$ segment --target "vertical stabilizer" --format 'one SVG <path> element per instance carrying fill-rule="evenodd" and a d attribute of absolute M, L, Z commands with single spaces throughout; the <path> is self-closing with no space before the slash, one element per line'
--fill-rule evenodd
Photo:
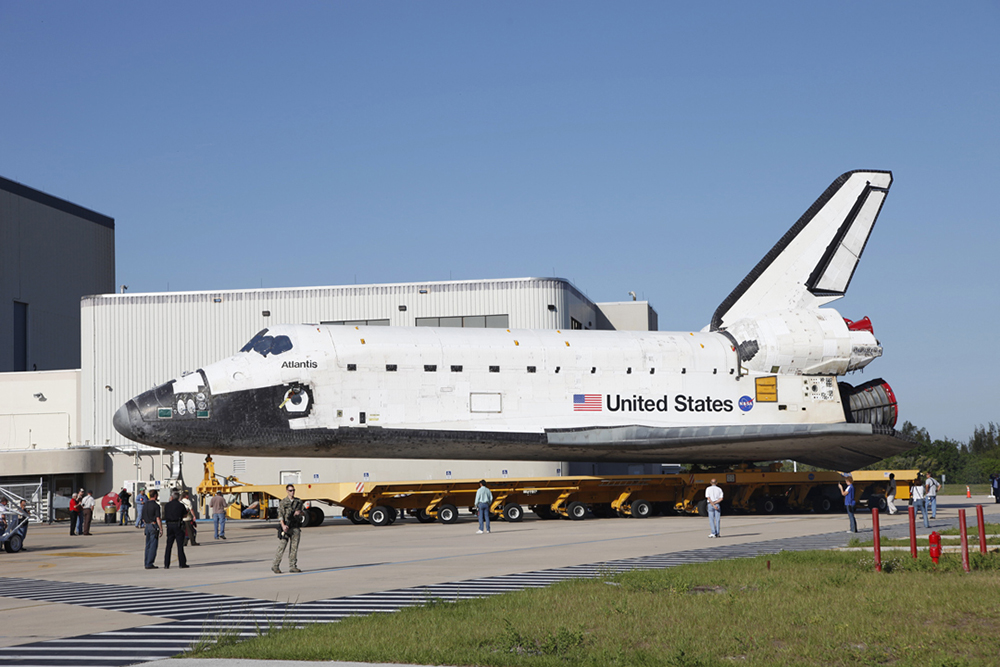
<path fill-rule="evenodd" d="M 846 292 L 892 182 L 891 171 L 859 170 L 846 173 L 837 178 L 721 304 L 712 318 L 710 330 L 719 330 L 738 320 L 776 311 L 816 308 L 843 296 Z"/>

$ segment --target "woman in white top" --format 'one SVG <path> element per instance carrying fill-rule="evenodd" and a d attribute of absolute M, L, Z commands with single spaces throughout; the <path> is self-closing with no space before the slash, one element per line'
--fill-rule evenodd
<path fill-rule="evenodd" d="M 914 509 L 922 513 L 924 527 L 929 529 L 929 525 L 925 500 L 924 485 L 919 474 L 910 487 L 910 494 Z"/>

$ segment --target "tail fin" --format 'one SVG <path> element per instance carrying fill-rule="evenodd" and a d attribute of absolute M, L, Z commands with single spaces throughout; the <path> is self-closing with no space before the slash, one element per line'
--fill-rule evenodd
<path fill-rule="evenodd" d="M 816 308 L 844 296 L 892 182 L 891 171 L 859 170 L 846 173 L 837 178 L 719 306 L 712 318 L 711 330 L 719 330 L 740 319 L 768 312 L 801 308 Z"/>

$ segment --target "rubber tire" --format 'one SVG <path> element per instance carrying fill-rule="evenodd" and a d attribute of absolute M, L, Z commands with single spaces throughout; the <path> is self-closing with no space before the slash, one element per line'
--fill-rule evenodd
<path fill-rule="evenodd" d="M 396 508 L 391 506 L 386 506 L 389 511 L 389 519 L 388 524 L 390 525 L 394 524 L 399 517 L 400 513 Z"/>
<path fill-rule="evenodd" d="M 357 511 L 346 507 L 343 511 L 343 516 L 347 518 L 355 525 L 359 525 L 367 522 Z"/>
<path fill-rule="evenodd" d="M 777 510 L 777 505 L 776 501 L 770 498 L 765 498 L 760 501 L 760 511 L 766 514 L 774 514 Z"/>
<path fill-rule="evenodd" d="M 868 499 L 867 504 L 868 509 L 876 508 L 881 512 L 886 512 L 888 508 L 887 500 L 883 497 L 879 496 L 873 496 Z"/>
<path fill-rule="evenodd" d="M 422 508 L 416 511 L 416 519 L 421 523 L 431 523 L 435 521 L 435 517 L 431 515 L 427 512 L 426 508 Z"/>
<path fill-rule="evenodd" d="M 4 549 L 7 553 L 15 553 L 20 551 L 23 545 L 22 535 L 14 532 L 3 545 Z"/>
<path fill-rule="evenodd" d="M 535 505 L 530 508 L 537 517 L 542 520 L 549 520 L 557 518 L 553 513 L 549 505 Z"/>
<path fill-rule="evenodd" d="M 314 525 L 313 516 L 309 508 L 303 508 L 303 513 L 301 516 L 299 527 L 304 528 L 310 527 Z"/>
<path fill-rule="evenodd" d="M 524 514 L 522 506 L 516 503 L 510 503 L 503 507 L 502 513 L 503 519 L 509 522 L 518 522 L 522 521 Z"/>
<path fill-rule="evenodd" d="M 698 516 L 703 517 L 708 517 L 708 503 L 707 499 L 701 499 L 696 505 L 697 512 Z"/>
<path fill-rule="evenodd" d="M 440 521 L 445 524 L 453 524 L 457 522 L 459 518 L 458 510 L 453 504 L 443 504 L 437 507 L 437 516 Z"/>
<path fill-rule="evenodd" d="M 572 520 L 582 520 L 586 518 L 587 510 L 586 505 L 578 501 L 572 501 L 567 506 L 567 517 Z"/>
<path fill-rule="evenodd" d="M 310 525 L 313 526 L 318 526 L 322 524 L 325 519 L 325 515 L 322 509 L 318 507 L 313 507 L 309 509 L 309 514 L 311 518 Z"/>
<path fill-rule="evenodd" d="M 644 519 L 652 516 L 652 505 L 647 501 L 639 499 L 631 501 L 630 505 L 630 514 L 632 518 Z"/>
<path fill-rule="evenodd" d="M 832 511 L 833 507 L 833 503 L 829 497 L 823 496 L 817 501 L 816 506 L 817 511 L 821 513 L 828 513 Z"/>
<path fill-rule="evenodd" d="M 372 508 L 369 512 L 369 522 L 374 526 L 384 526 L 390 524 L 392 515 L 390 507 L 380 505 Z"/>

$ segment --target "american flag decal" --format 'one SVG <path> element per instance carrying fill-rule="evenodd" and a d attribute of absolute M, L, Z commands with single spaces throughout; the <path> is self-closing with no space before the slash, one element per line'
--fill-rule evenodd
<path fill-rule="evenodd" d="M 602 411 L 602 394 L 574 394 L 573 399 L 573 411 Z"/>

